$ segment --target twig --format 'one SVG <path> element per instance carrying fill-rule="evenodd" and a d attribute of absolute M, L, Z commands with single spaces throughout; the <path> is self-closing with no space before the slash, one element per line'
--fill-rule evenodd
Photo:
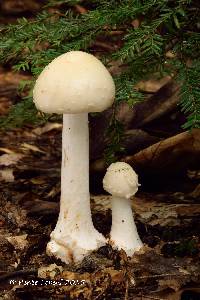
<path fill-rule="evenodd" d="M 109 34 L 112 35 L 120 35 L 124 34 L 124 31 L 120 30 L 122 31 L 118 30 L 112 30 L 114 31 L 110 31 Z"/>
<path fill-rule="evenodd" d="M 162 298 L 148 296 L 142 295 L 142 298 L 140 299 L 144 300 L 147 299 L 160 300 L 166 300 Z"/>
<path fill-rule="evenodd" d="M 37 275 L 37 269 L 33 269 L 29 270 L 20 270 L 12 272 L 7 273 L 0 276 L 0 282 L 2 282 L 8 279 L 13 278 L 20 276 L 20 277 L 26 275 Z"/>
<path fill-rule="evenodd" d="M 146 148 L 131 156 L 127 156 L 122 159 L 122 161 L 126 162 L 133 165 L 133 164 L 144 165 L 148 162 L 152 163 L 155 158 L 158 160 L 159 158 L 159 164 L 162 165 L 160 164 L 166 165 L 166 155 L 163 154 L 167 152 L 167 151 L 172 153 L 172 156 L 171 161 L 175 157 L 174 150 L 175 148 L 179 146 L 180 150 L 181 152 L 181 149 L 184 153 L 187 151 L 191 151 L 194 147 L 194 140 L 198 133 L 194 128 L 191 132 L 183 132 L 176 135 L 168 138 L 160 142 L 160 141 Z"/>
<path fill-rule="evenodd" d="M 128 295 L 129 287 L 129 283 L 127 279 L 126 281 L 126 287 L 124 300 L 128 300 Z"/>
<path fill-rule="evenodd" d="M 173 276 L 187 276 L 190 274 L 181 274 L 173 273 L 175 274 L 167 273 L 165 274 L 152 275 L 148 276 L 149 275 L 136 277 L 134 278 L 139 279 L 154 278 L 164 277 Z"/>

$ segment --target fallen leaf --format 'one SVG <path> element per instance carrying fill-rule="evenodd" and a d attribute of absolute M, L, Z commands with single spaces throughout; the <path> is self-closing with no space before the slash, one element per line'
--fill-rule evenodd
<path fill-rule="evenodd" d="M 112 279 L 113 283 L 119 284 L 124 281 L 125 276 L 122 270 L 116 270 L 112 268 L 106 268 L 106 272 L 109 273 Z"/>
<path fill-rule="evenodd" d="M 27 238 L 27 234 L 23 234 L 25 235 L 16 236 L 6 237 L 6 238 L 10 244 L 12 244 L 16 250 L 22 250 L 28 245 L 28 241 L 26 240 Z"/>
<path fill-rule="evenodd" d="M 135 87 L 140 90 L 151 93 L 155 93 L 157 91 L 163 86 L 171 80 L 170 76 L 167 76 L 165 77 L 160 80 L 156 80 L 152 79 L 144 81 L 140 81 Z"/>
<path fill-rule="evenodd" d="M 59 266 L 55 264 L 51 264 L 49 265 L 44 267 L 40 267 L 38 270 L 38 277 L 41 278 L 48 278 L 53 279 L 59 274 L 63 271 L 63 267 L 61 266 Z"/>
<path fill-rule="evenodd" d="M 3 147 L 0 147 L 0 151 L 3 152 L 7 153 L 8 154 L 16 153 L 14 151 Z"/>
<path fill-rule="evenodd" d="M 55 129 L 60 129 L 62 128 L 62 124 L 58 123 L 49 123 L 45 124 L 43 127 L 39 127 L 33 130 L 32 132 L 37 135 L 40 135 L 48 132 Z"/>
<path fill-rule="evenodd" d="M 29 151 L 30 150 L 36 152 L 45 153 L 45 151 L 40 150 L 38 147 L 30 144 L 24 143 L 22 143 L 20 148 L 26 151 L 28 150 Z"/>
<path fill-rule="evenodd" d="M 8 166 L 11 165 L 16 164 L 19 160 L 23 158 L 24 155 L 19 153 L 14 153 L 12 152 L 8 154 L 4 154 L 0 156 L 0 165 Z"/>
<path fill-rule="evenodd" d="M 177 278 L 173 279 L 168 279 L 164 278 L 166 279 L 162 279 L 158 281 L 159 283 L 159 287 L 163 287 L 161 288 L 165 289 L 169 288 L 172 289 L 176 292 L 179 291 L 180 287 L 181 287 L 181 283 L 178 282 Z"/>
<path fill-rule="evenodd" d="M 13 182 L 15 178 L 14 177 L 13 173 L 13 169 L 3 169 L 5 170 L 0 170 L 0 180 L 2 180 L 6 182 Z"/>
<path fill-rule="evenodd" d="M 52 197 L 52 198 L 56 196 L 60 191 L 60 184 L 59 184 L 55 186 L 54 186 L 50 192 L 49 192 L 45 198 L 47 198 Z"/>
<path fill-rule="evenodd" d="M 46 183 L 46 179 L 44 178 L 39 178 L 35 177 L 37 178 L 33 178 L 30 180 L 33 184 L 38 185 Z"/>

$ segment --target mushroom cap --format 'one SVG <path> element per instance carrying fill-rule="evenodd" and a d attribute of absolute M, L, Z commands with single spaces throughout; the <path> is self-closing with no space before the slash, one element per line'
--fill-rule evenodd
<path fill-rule="evenodd" d="M 115 86 L 112 77 L 104 65 L 93 55 L 80 51 L 71 51 L 59 56 L 46 66 L 39 76 L 33 90 L 33 100 L 37 108 L 43 112 L 62 114 L 67 113 L 71 114 L 89 112 L 99 112 L 104 110 L 111 106 L 114 101 L 115 93 Z"/>
<path fill-rule="evenodd" d="M 112 163 L 108 168 L 106 173 L 103 179 L 103 186 L 104 190 L 105 190 L 114 196 L 121 197 L 129 198 L 137 192 L 138 188 L 138 176 L 129 164 L 122 162 L 115 162 L 117 163 Z"/>

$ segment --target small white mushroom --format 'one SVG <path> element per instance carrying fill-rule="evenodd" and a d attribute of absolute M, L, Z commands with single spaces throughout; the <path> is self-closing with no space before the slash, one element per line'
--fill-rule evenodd
<path fill-rule="evenodd" d="M 78 51 L 71 51 L 60 56 L 52 61 L 42 72 L 36 82 L 33 93 L 34 101 L 37 108 L 42 111 L 48 113 L 63 113 L 62 152 L 61 183 L 61 190 L 60 211 L 58 221 L 55 229 L 51 234 L 51 240 L 47 246 L 47 253 L 56 257 L 67 263 L 72 261 L 77 262 L 82 260 L 85 255 L 101 246 L 105 244 L 105 238 L 94 228 L 91 217 L 89 187 L 89 145 L 88 112 L 100 112 L 111 106 L 114 100 L 115 92 L 115 86 L 112 77 L 103 64 L 94 56 L 84 52 Z"/>
<path fill-rule="evenodd" d="M 113 248 L 122 249 L 125 251 L 128 256 L 132 256 L 134 252 L 140 249 L 143 245 L 138 234 L 133 215 L 131 207 L 130 197 L 136 193 L 138 189 L 138 176 L 134 171 L 131 166 L 126 163 L 122 162 L 117 162 L 111 164 L 108 168 L 106 173 L 103 179 L 103 186 L 106 191 L 112 195 L 112 223 L 110 235 L 110 241 Z"/>

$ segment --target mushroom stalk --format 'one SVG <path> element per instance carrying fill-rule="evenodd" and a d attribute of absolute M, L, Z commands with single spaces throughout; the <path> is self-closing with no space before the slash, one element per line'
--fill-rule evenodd
<path fill-rule="evenodd" d="M 68 223 L 64 230 L 69 229 L 71 232 L 75 219 L 77 225 L 83 230 L 82 226 L 91 225 L 91 217 L 89 199 L 90 199 L 89 192 L 89 152 L 88 143 L 89 139 L 88 130 L 88 113 L 82 113 L 74 115 L 64 114 L 63 117 L 62 146 L 62 156 L 61 179 L 61 199 L 59 220 L 64 224 L 66 218 L 72 221 L 73 224 Z M 77 213 L 77 207 L 79 208 Z"/>
<path fill-rule="evenodd" d="M 53 252 L 53 254 L 66 262 L 72 259 L 69 252 L 73 253 L 73 259 L 75 261 L 80 261 L 84 256 L 87 251 L 91 251 L 105 244 L 105 239 L 94 227 L 91 214 L 90 205 L 89 182 L 89 141 L 88 118 L 88 113 L 80 113 L 78 114 L 63 114 L 63 120 L 62 143 L 62 156 L 61 179 L 61 190 L 60 211 L 58 221 L 55 229 L 51 234 L 51 241 L 48 245 L 48 252 Z M 62 249 L 56 246 L 56 244 L 65 247 Z M 68 259 L 66 254 L 68 250 Z"/>
<path fill-rule="evenodd" d="M 138 234 L 133 215 L 131 205 L 130 197 L 134 195 L 137 192 L 139 184 L 138 183 L 138 177 L 132 167 L 126 163 L 122 162 L 117 162 L 111 164 L 108 168 L 106 173 L 103 179 L 103 185 L 104 189 L 112 195 L 111 199 L 112 203 L 112 223 L 110 235 L 110 241 L 113 248 L 122 249 L 125 251 L 128 256 L 132 256 L 134 252 L 140 249 L 143 245 Z"/>
<path fill-rule="evenodd" d="M 141 248 L 143 244 L 142 243 L 138 234 L 136 226 L 134 220 L 131 206 L 131 202 L 130 199 L 122 198 L 123 197 L 112 196 L 111 205 L 112 203 L 112 225 L 110 235 L 111 243 L 113 243 L 118 249 L 122 249 L 121 248 L 125 250 L 128 256 L 132 256 L 134 252 L 135 251 Z"/>

